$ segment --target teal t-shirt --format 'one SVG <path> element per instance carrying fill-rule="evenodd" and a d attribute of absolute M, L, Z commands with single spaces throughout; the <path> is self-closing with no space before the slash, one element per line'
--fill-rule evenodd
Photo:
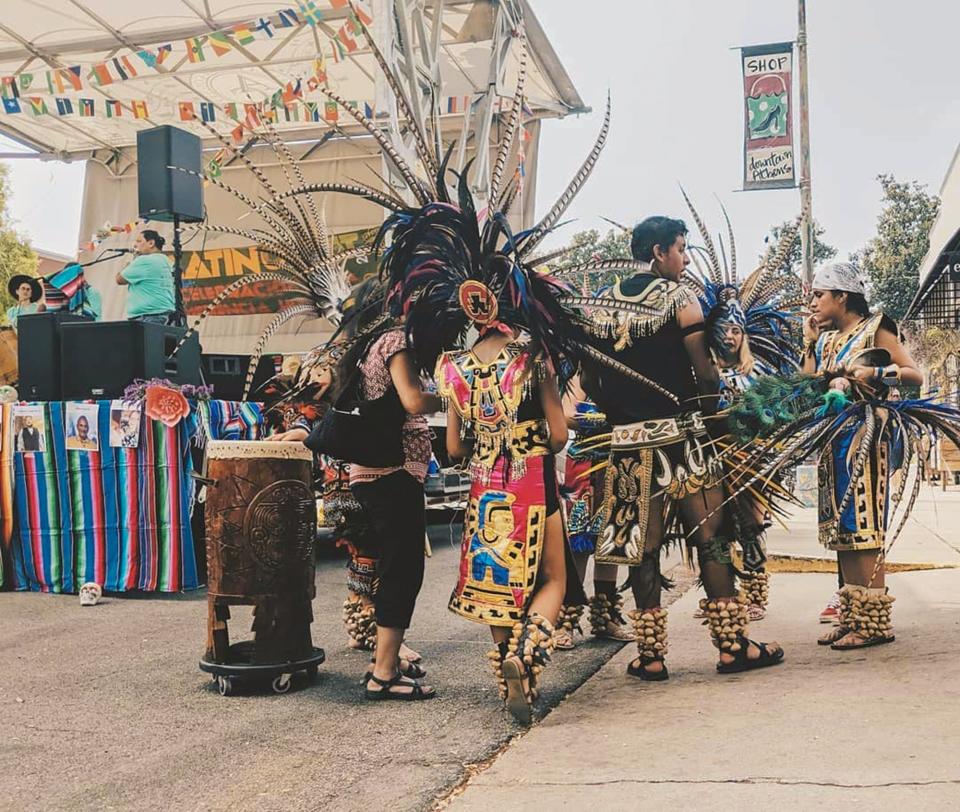
<path fill-rule="evenodd" d="M 172 267 L 168 257 L 159 253 L 138 256 L 120 273 L 128 283 L 127 318 L 145 315 L 175 311 L 175 297 Z"/>
<path fill-rule="evenodd" d="M 23 305 L 19 304 L 7 309 L 6 313 L 8 322 L 15 331 L 18 329 L 18 318 L 23 315 L 33 314 L 38 312 L 39 303 L 30 303 Z"/>

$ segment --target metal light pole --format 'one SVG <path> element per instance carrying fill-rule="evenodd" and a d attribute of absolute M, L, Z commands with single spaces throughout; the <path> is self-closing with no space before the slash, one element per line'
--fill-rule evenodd
<path fill-rule="evenodd" d="M 812 188 L 810 158 L 809 107 L 807 55 L 806 0 L 798 0 L 798 26 L 797 45 L 800 92 L 800 172 L 801 224 L 800 228 L 802 259 L 802 282 L 805 291 L 809 291 L 812 285 L 814 269 L 814 228 L 812 210 Z"/>

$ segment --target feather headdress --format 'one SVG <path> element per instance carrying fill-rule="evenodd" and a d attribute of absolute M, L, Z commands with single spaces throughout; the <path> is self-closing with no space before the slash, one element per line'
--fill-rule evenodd
<path fill-rule="evenodd" d="M 260 334 L 251 353 L 243 398 L 247 397 L 258 362 L 272 336 L 286 323 L 295 318 L 326 319 L 336 326 L 340 323 L 344 305 L 351 291 L 345 275 L 348 260 L 365 258 L 371 249 L 363 245 L 340 251 L 335 250 L 321 207 L 313 196 L 293 197 L 286 193 L 295 185 L 300 186 L 305 181 L 300 164 L 269 124 L 251 135 L 247 145 L 237 147 L 208 124 L 197 119 L 220 142 L 224 150 L 248 169 L 261 188 L 261 197 L 255 199 L 210 174 L 205 175 L 206 181 L 234 197 L 260 219 L 260 225 L 243 228 L 237 225 L 201 224 L 193 229 L 242 237 L 251 243 L 276 266 L 268 272 L 242 276 L 222 290 L 203 310 L 190 327 L 187 337 L 227 299 L 249 285 L 265 282 L 274 282 L 281 307 Z M 247 155 L 247 148 L 254 140 L 262 141 L 271 147 L 280 165 L 286 189 L 280 190 Z M 189 174 L 197 174 L 180 167 L 171 168 Z"/>
<path fill-rule="evenodd" d="M 554 228 L 590 175 L 606 142 L 610 120 L 609 97 L 601 129 L 592 149 L 558 200 L 532 228 L 514 234 L 506 218 L 518 191 L 518 175 L 505 183 L 503 178 L 524 104 L 526 41 L 522 26 L 518 31 L 520 55 L 517 85 L 491 172 L 489 202 L 481 216 L 468 184 L 470 163 L 459 174 L 449 169 L 452 145 L 443 154 L 439 134 L 422 131 L 401 86 L 365 29 L 361 30 L 395 96 L 406 127 L 412 131 L 416 165 L 410 164 L 361 110 L 345 105 L 345 112 L 375 139 L 399 182 L 406 187 L 407 201 L 392 186 L 386 193 L 360 184 L 308 183 L 279 195 L 280 199 L 327 192 L 359 196 L 390 211 L 374 244 L 381 250 L 380 270 L 390 314 L 404 319 L 419 365 L 429 372 L 441 351 L 462 346 L 471 323 L 483 329 L 502 323 L 528 332 L 536 350 L 548 356 L 561 376 L 575 367 L 579 357 L 599 354 L 585 345 L 580 328 L 588 320 L 579 308 L 582 302 L 558 279 L 534 270 L 546 260 L 534 251 Z M 596 308 L 630 307 L 630 304 L 597 301 Z M 628 271 L 632 261 L 626 260 L 612 265 Z M 627 369 L 627 374 L 653 386 L 647 379 Z M 593 269 L 593 262 L 577 269 L 579 273 Z M 342 101 L 332 91 L 323 90 L 334 101 Z M 646 309 L 636 304 L 636 313 L 646 313 Z"/>
<path fill-rule="evenodd" d="M 684 281 L 698 296 L 707 323 L 707 337 L 712 349 L 720 355 L 723 351 L 723 328 L 725 324 L 735 324 L 743 330 L 753 355 L 768 371 L 786 373 L 797 369 L 799 359 L 795 332 L 799 321 L 798 311 L 802 302 L 798 280 L 782 270 L 784 260 L 797 238 L 798 231 L 796 222 L 784 229 L 775 248 L 764 261 L 743 280 L 738 277 L 736 244 L 731 222 L 724 206 L 720 206 L 726 226 L 729 248 L 729 259 L 722 235 L 716 244 L 703 220 L 682 188 L 682 194 L 702 240 L 702 246 L 690 246 L 694 267 L 685 274 Z"/>

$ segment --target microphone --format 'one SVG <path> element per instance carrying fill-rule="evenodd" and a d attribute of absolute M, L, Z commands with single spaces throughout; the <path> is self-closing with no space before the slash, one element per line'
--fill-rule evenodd
<path fill-rule="evenodd" d="M 129 254 L 136 253 L 134 249 L 126 248 L 112 248 L 108 250 L 118 253 L 125 254 Z"/>

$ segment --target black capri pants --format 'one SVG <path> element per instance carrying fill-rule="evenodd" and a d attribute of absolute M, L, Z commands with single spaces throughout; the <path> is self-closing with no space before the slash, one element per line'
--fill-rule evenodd
<path fill-rule="evenodd" d="M 374 599 L 377 626 L 405 629 L 409 627 L 418 594 L 422 585 L 424 573 L 424 541 L 426 528 L 423 484 L 404 469 L 371 481 L 352 484 L 351 490 L 364 511 L 368 526 L 363 550 L 378 558 L 377 569 L 379 584 Z"/>

